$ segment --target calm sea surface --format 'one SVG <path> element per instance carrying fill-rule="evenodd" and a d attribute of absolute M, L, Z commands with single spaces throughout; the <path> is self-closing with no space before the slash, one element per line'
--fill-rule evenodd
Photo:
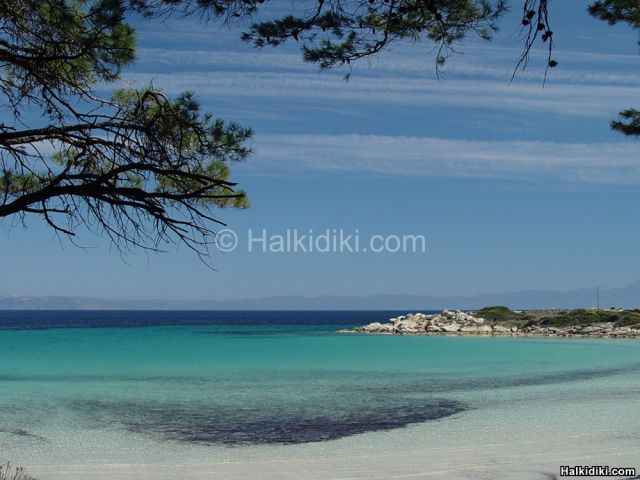
<path fill-rule="evenodd" d="M 601 452 L 640 448 L 640 342 L 623 340 L 376 336 L 335 334 L 340 328 L 388 319 L 397 312 L 22 312 L 0 312 L 0 459 L 21 462 L 54 479 L 57 469 L 83 465 L 85 475 L 99 465 L 184 464 L 210 462 L 220 466 L 221 478 L 242 478 L 230 464 L 267 458 L 291 459 L 316 455 L 330 455 L 348 471 L 351 459 L 380 448 L 419 454 L 441 447 L 440 461 L 463 447 L 476 454 L 499 444 L 513 455 L 523 455 L 517 446 L 527 442 L 531 456 L 566 436 L 579 435 L 566 450 L 568 457 L 582 454 L 595 441 Z M 358 465 L 348 478 L 366 478 L 366 468 Z M 424 466 L 405 461 L 406 475 Z M 322 478 L 338 478 L 329 467 Z M 274 471 L 272 478 L 289 478 Z M 628 461 L 625 450 L 617 458 Z"/>

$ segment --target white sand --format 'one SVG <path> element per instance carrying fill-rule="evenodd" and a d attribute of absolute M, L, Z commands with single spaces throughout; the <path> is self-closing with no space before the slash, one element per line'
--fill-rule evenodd
<path fill-rule="evenodd" d="M 554 398 L 552 408 L 544 401 L 545 389 L 518 389 L 518 396 L 511 394 L 503 402 L 491 396 L 485 397 L 486 407 L 469 411 L 444 419 L 385 432 L 375 432 L 328 442 L 286 446 L 216 447 L 163 442 L 154 443 L 141 436 L 130 435 L 123 437 L 117 432 L 94 431 L 92 437 L 79 437 L 66 445 L 52 445 L 49 452 L 23 452 L 19 459 L 39 478 L 55 480 L 172 479 L 269 480 L 292 479 L 326 480 L 349 479 L 518 480 L 549 479 L 559 472 L 559 465 L 605 465 L 640 468 L 640 398 L 630 394 L 619 394 L 612 383 L 612 398 L 590 398 L 588 381 L 577 397 L 575 388 L 566 399 L 566 408 L 557 408 L 559 398 Z M 104 461 L 117 456 L 118 461 Z M 50 457 L 48 462 L 37 461 Z"/>

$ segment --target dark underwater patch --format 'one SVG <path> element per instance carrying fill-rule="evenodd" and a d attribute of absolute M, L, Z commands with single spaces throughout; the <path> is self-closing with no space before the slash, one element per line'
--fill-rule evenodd
<path fill-rule="evenodd" d="M 638 365 L 627 365 L 617 368 L 564 371 L 533 375 L 510 375 L 480 378 L 436 374 L 396 373 L 391 379 L 388 374 L 373 373 L 299 370 L 284 374 L 276 372 L 256 372 L 252 375 L 235 378 L 232 371 L 222 377 L 127 377 L 128 388 L 146 389 L 146 383 L 156 384 L 163 391 L 166 386 L 172 394 L 154 399 L 114 401 L 93 399 L 77 400 L 67 404 L 91 426 L 99 428 L 114 426 L 164 440 L 198 444 L 227 445 L 291 444 L 332 440 L 364 433 L 389 430 L 447 417 L 473 407 L 447 397 L 463 391 L 497 389 L 582 381 L 635 371 Z M 175 388 L 188 390 L 196 386 L 199 401 L 179 401 L 173 394 Z M 259 400 L 250 392 L 260 392 Z"/>
<path fill-rule="evenodd" d="M 320 406 L 312 408 L 293 405 L 273 406 L 261 408 L 242 408 L 154 404 L 126 402 L 118 403 L 91 401 L 74 405 L 95 420 L 118 422 L 129 431 L 157 436 L 163 439 L 198 444 L 241 445 L 264 444 L 293 444 L 326 441 L 368 432 L 396 429 L 412 424 L 448 417 L 467 409 L 463 403 L 447 399 L 427 399 L 386 406 L 376 405 L 360 405 L 347 411 L 331 411 Z"/>
<path fill-rule="evenodd" d="M 417 380 L 404 382 L 400 384 L 379 385 L 362 387 L 360 395 L 364 391 L 369 395 L 408 394 L 412 393 L 421 395 L 432 394 L 438 395 L 455 392 L 477 390 L 487 390 L 557 384 L 585 381 L 639 371 L 640 365 L 636 363 L 619 367 L 552 372 L 543 374 L 510 375 L 481 378 L 454 378 L 442 375 L 426 375 Z"/>
<path fill-rule="evenodd" d="M 15 436 L 27 438 L 40 441 L 47 441 L 46 438 L 36 434 L 34 434 L 26 430 L 20 428 L 12 429 L 8 429 L 0 428 L 0 433 L 10 434 Z"/>

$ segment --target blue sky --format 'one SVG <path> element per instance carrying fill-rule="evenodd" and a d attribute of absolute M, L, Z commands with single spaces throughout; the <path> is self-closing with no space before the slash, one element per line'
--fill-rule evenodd
<path fill-rule="evenodd" d="M 622 286 L 640 279 L 640 142 L 609 131 L 608 124 L 619 110 L 640 104 L 638 33 L 624 26 L 611 27 L 586 15 L 584 1 L 554 2 L 552 16 L 559 67 L 551 71 L 543 88 L 544 52 L 537 52 L 527 70 L 508 84 L 521 47 L 517 14 L 505 16 L 498 36 L 491 44 L 469 38 L 438 79 L 435 74 L 434 54 L 429 44 L 399 45 L 382 55 L 354 66 L 350 82 L 343 81 L 344 70 L 323 72 L 303 63 L 296 44 L 277 49 L 256 50 L 238 40 L 242 26 L 226 27 L 190 19 L 139 24 L 139 58 L 123 75 L 123 80 L 141 86 L 150 81 L 170 94 L 193 89 L 208 112 L 255 129 L 254 156 L 235 168 L 234 178 L 249 192 L 252 208 L 242 212 L 221 211 L 219 216 L 239 235 L 239 247 L 231 253 L 214 252 L 215 272 L 207 268 L 187 249 L 169 247 L 167 254 L 134 254 L 122 259 L 107 243 L 86 233 L 79 240 L 85 250 L 59 240 L 34 217 L 25 228 L 1 222 L 0 295 L 77 295 L 115 298 L 230 299 L 279 295 L 364 295 L 390 293 L 466 295 L 534 288 L 567 289 L 596 285 Z M 288 229 L 360 231 L 360 236 L 418 234 L 427 237 L 426 253 L 248 253 L 243 242 L 249 229 L 280 235 Z"/>

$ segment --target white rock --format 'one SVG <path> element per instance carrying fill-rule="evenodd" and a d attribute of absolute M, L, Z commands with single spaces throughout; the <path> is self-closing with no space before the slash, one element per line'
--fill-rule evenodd
<path fill-rule="evenodd" d="M 511 333 L 511 329 L 507 327 L 500 325 L 496 325 L 493 328 L 494 333 L 503 334 Z"/>
<path fill-rule="evenodd" d="M 459 323 L 454 322 L 450 322 L 452 323 L 446 324 L 441 326 L 442 331 L 448 332 L 451 333 L 459 331 L 460 327 Z"/>
<path fill-rule="evenodd" d="M 478 333 L 483 334 L 490 334 L 492 333 L 492 329 L 491 326 L 487 325 L 480 325 L 478 328 Z"/>
<path fill-rule="evenodd" d="M 363 330 L 366 331 L 375 331 L 381 328 L 382 326 L 382 324 L 378 322 L 374 322 L 374 323 L 369 324 L 362 327 Z"/>
<path fill-rule="evenodd" d="M 393 330 L 394 328 L 392 324 L 382 324 L 379 329 L 378 331 L 381 333 L 393 333 Z"/>
<path fill-rule="evenodd" d="M 465 325 L 467 326 L 462 326 L 459 331 L 465 333 L 478 333 L 478 327 L 474 325 Z"/>
<path fill-rule="evenodd" d="M 404 321 L 399 322 L 394 325 L 394 329 L 400 332 L 404 332 L 405 333 L 410 332 L 416 330 L 416 326 L 415 322 L 412 322 L 408 320 L 404 320 Z"/>

